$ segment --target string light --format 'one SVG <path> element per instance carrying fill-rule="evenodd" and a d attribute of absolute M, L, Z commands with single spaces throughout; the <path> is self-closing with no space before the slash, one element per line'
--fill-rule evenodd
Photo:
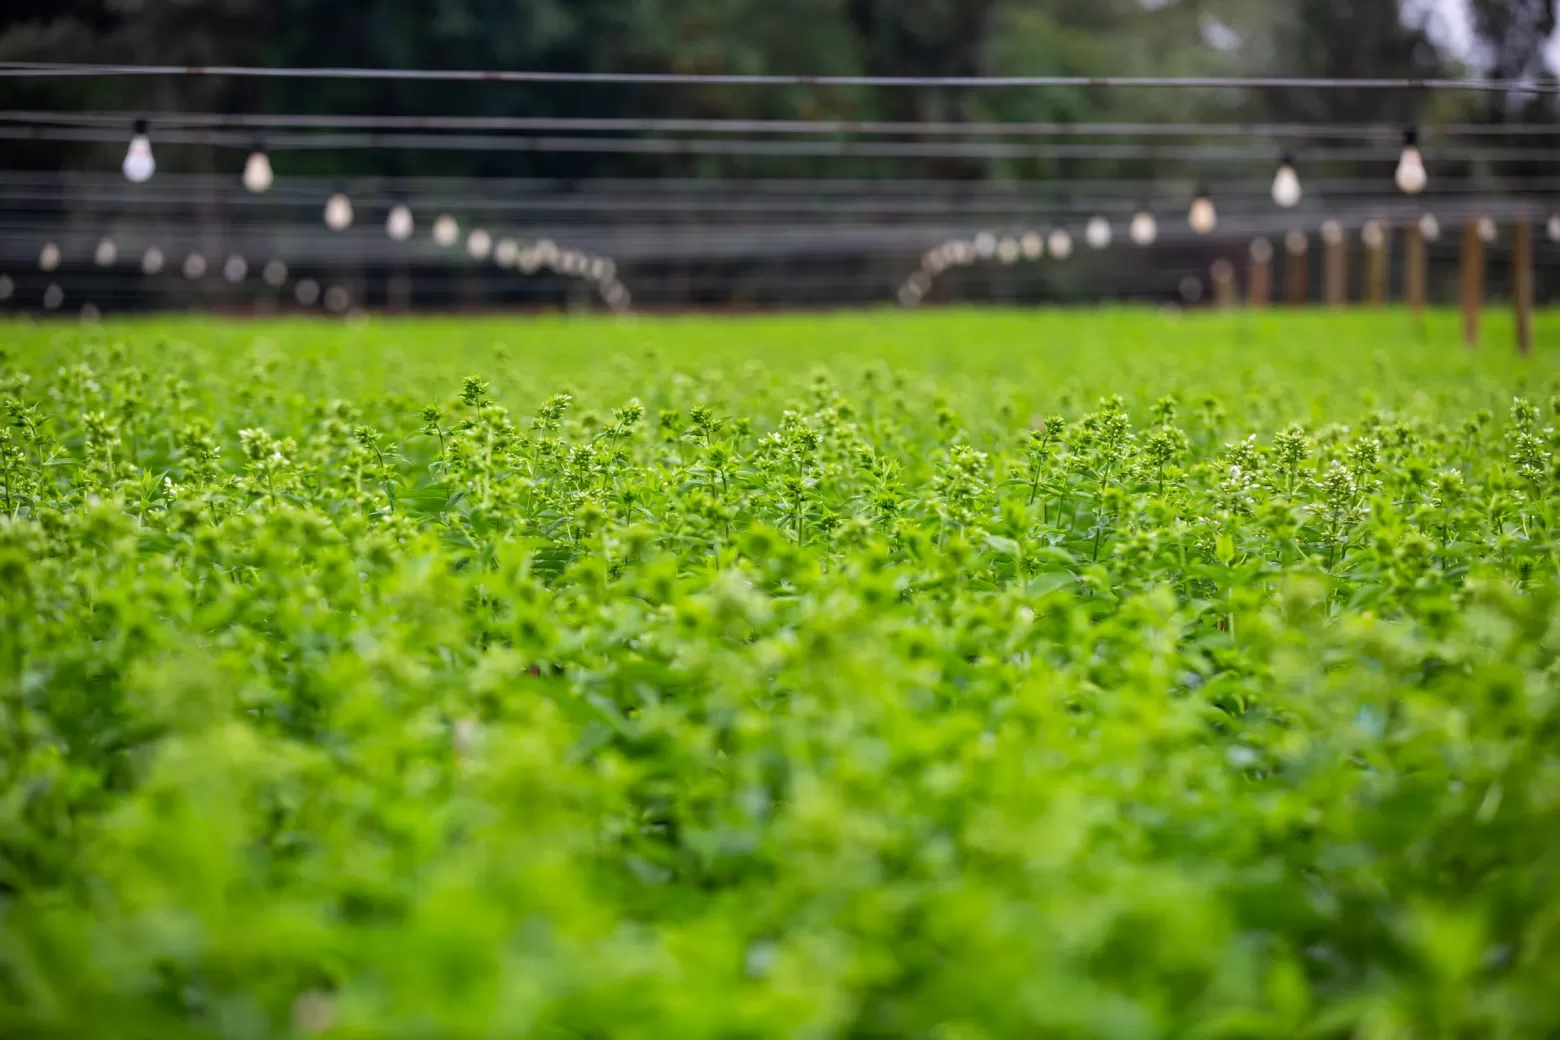
<path fill-rule="evenodd" d="M 165 262 L 164 254 L 156 245 L 146 248 L 141 261 L 141 269 L 144 274 L 150 276 L 159 274 L 163 269 Z"/>
<path fill-rule="evenodd" d="M 1395 181 L 1400 190 L 1411 195 L 1420 193 L 1427 184 L 1427 175 L 1418 145 L 1418 128 L 1408 128 L 1403 135 L 1404 146 L 1395 175 Z"/>
<path fill-rule="evenodd" d="M 457 242 L 459 235 L 459 228 L 455 219 L 448 214 L 442 214 L 436 220 L 433 226 L 433 236 L 436 244 L 442 247 L 451 247 Z"/>
<path fill-rule="evenodd" d="M 494 257 L 495 263 L 504 268 L 514 267 L 518 261 L 519 247 L 515 239 L 506 237 L 499 240 L 494 247 Z"/>
<path fill-rule="evenodd" d="M 1012 237 L 1004 237 L 998 242 L 997 253 L 999 262 L 1005 265 L 1013 265 L 1021 258 L 1022 251 L 1019 241 Z"/>
<path fill-rule="evenodd" d="M 1206 187 L 1199 186 L 1188 215 L 1188 222 L 1194 232 L 1203 235 L 1211 233 L 1217 227 L 1217 214 Z"/>
<path fill-rule="evenodd" d="M 1153 215 L 1146 210 L 1140 210 L 1133 216 L 1129 229 L 1129 235 L 1133 243 L 1141 247 L 1145 247 L 1153 244 L 1157 238 L 1157 223 Z"/>
<path fill-rule="evenodd" d="M 1095 216 L 1087 223 L 1085 231 L 1085 240 L 1092 249 L 1099 250 L 1105 249 L 1110 245 L 1112 238 L 1112 233 L 1110 225 L 1103 217 Z"/>
<path fill-rule="evenodd" d="M 148 181 L 154 174 L 156 165 L 151 148 L 146 120 L 139 119 L 134 122 L 132 136 L 122 164 L 122 173 L 130 182 L 139 184 Z"/>
<path fill-rule="evenodd" d="M 47 272 L 57 269 L 61 263 L 62 257 L 60 248 L 54 242 L 48 242 L 41 248 L 38 261 L 40 270 Z"/>
<path fill-rule="evenodd" d="M 1282 208 L 1292 208 L 1300 202 L 1302 195 L 1302 188 L 1294 164 L 1293 157 L 1286 153 L 1282 158 L 1272 186 L 1272 196 L 1275 203 Z"/>
<path fill-rule="evenodd" d="M 183 263 L 182 272 L 186 278 L 193 281 L 204 277 L 207 270 L 207 261 L 203 255 L 197 252 L 188 255 Z"/>
<path fill-rule="evenodd" d="M 409 240 L 415 229 L 414 218 L 409 207 L 403 203 L 393 205 L 387 217 L 385 227 L 387 236 L 394 241 L 399 242 Z"/>
<path fill-rule="evenodd" d="M 1439 239 L 1441 231 L 1438 220 L 1433 213 L 1425 212 L 1418 221 L 1418 228 L 1423 239 L 1429 242 L 1433 242 Z"/>
<path fill-rule="evenodd" d="M 517 258 L 517 265 L 520 271 L 526 275 L 534 274 L 539 268 L 541 264 L 540 256 L 534 248 L 522 249 Z"/>
<path fill-rule="evenodd" d="M 97 245 L 94 254 L 94 263 L 100 267 L 110 267 L 117 261 L 117 247 L 112 238 L 104 236 Z"/>
<path fill-rule="evenodd" d="M 492 237 L 486 230 L 478 228 L 473 230 L 468 236 L 466 245 L 468 255 L 475 260 L 483 260 L 487 258 L 492 248 Z"/>
<path fill-rule="evenodd" d="M 344 192 L 338 191 L 331 195 L 327 202 L 324 212 L 324 221 L 328 228 L 334 231 L 344 231 L 352 224 L 354 216 L 351 201 Z"/>
<path fill-rule="evenodd" d="M 1498 231 L 1495 221 L 1487 216 L 1481 216 L 1477 222 L 1477 232 L 1480 238 L 1486 243 L 1494 243 L 1498 237 Z"/>
<path fill-rule="evenodd" d="M 319 285 L 314 279 L 306 278 L 299 281 L 295 287 L 294 295 L 299 304 L 306 307 L 313 307 L 319 299 L 321 290 Z"/>
<path fill-rule="evenodd" d="M 983 258 L 989 258 L 995 254 L 997 243 L 996 237 L 988 231 L 981 231 L 973 239 L 974 250 L 977 256 Z"/>
<path fill-rule="evenodd" d="M 1058 260 L 1065 260 L 1071 255 L 1073 246 L 1071 236 L 1063 229 L 1056 229 L 1049 235 L 1048 250 L 1051 256 Z"/>
<path fill-rule="evenodd" d="M 264 267 L 262 271 L 262 277 L 265 283 L 274 288 L 279 288 L 285 283 L 288 272 L 286 264 L 279 259 L 272 259 Z"/>
<path fill-rule="evenodd" d="M 1030 231 L 1024 234 L 1020 241 L 1021 250 L 1026 260 L 1039 260 L 1044 254 L 1044 239 L 1038 232 Z"/>
<path fill-rule="evenodd" d="M 224 265 L 223 274 L 226 281 L 235 284 L 242 282 L 248 275 L 248 263 L 241 255 L 234 254 L 229 256 Z"/>
<path fill-rule="evenodd" d="M 242 174 L 243 185 L 251 193 L 264 193 L 270 189 L 274 181 L 274 173 L 262 140 L 257 137 Z"/>
<path fill-rule="evenodd" d="M 543 238 L 534 245 L 539 264 L 543 266 L 551 266 L 555 264 L 558 258 L 558 248 L 552 240 Z"/>

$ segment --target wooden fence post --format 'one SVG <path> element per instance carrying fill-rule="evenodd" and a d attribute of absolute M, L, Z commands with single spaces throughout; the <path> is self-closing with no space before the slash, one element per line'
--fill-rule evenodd
<path fill-rule="evenodd" d="M 1288 256 L 1286 276 L 1287 280 L 1286 294 L 1288 303 L 1293 306 L 1300 306 L 1307 302 L 1308 294 L 1308 258 L 1309 242 L 1308 237 L 1303 231 L 1292 230 L 1285 235 L 1285 245 Z"/>
<path fill-rule="evenodd" d="M 1265 238 L 1257 238 L 1252 243 L 1250 249 L 1251 262 L 1250 266 L 1248 292 L 1250 306 L 1255 309 L 1264 309 L 1268 306 L 1271 289 L 1271 277 L 1273 250 L 1271 243 Z"/>
<path fill-rule="evenodd" d="M 1532 315 L 1534 290 L 1532 259 L 1533 255 L 1531 222 L 1525 218 L 1516 222 L 1514 234 L 1513 275 L 1513 303 L 1515 311 L 1515 323 L 1516 345 L 1520 354 L 1528 355 L 1532 348 Z"/>
<path fill-rule="evenodd" d="M 1374 307 L 1381 307 L 1385 301 L 1388 263 L 1387 250 L 1387 233 L 1384 224 L 1380 220 L 1370 219 L 1363 227 L 1361 236 L 1366 249 L 1366 281 L 1365 294 L 1367 302 Z"/>
<path fill-rule="evenodd" d="M 1322 235 L 1325 243 L 1324 266 L 1324 295 L 1328 308 L 1335 309 L 1347 303 L 1347 263 L 1345 237 L 1341 227 L 1336 221 L 1327 221 L 1322 228 Z"/>
<path fill-rule="evenodd" d="M 1426 301 L 1427 273 L 1427 259 L 1425 239 L 1419 220 L 1411 220 L 1405 228 L 1405 276 L 1404 293 L 1411 312 L 1416 319 L 1420 318 Z"/>
<path fill-rule="evenodd" d="M 1232 308 L 1237 302 L 1237 291 L 1234 267 L 1228 260 L 1221 257 L 1212 263 L 1210 273 L 1214 288 L 1214 300 L 1217 307 L 1224 309 Z"/>

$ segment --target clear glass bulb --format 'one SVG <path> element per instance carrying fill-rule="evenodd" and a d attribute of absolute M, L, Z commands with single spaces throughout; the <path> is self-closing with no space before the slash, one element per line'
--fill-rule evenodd
<path fill-rule="evenodd" d="M 468 254 L 472 259 L 483 260 L 487 258 L 492 249 L 492 239 L 490 234 L 485 230 L 479 228 L 472 231 L 468 236 L 466 245 Z"/>
<path fill-rule="evenodd" d="M 132 183 L 144 183 L 153 176 L 156 166 L 148 135 L 143 132 L 137 132 L 131 138 L 128 149 L 122 164 L 123 175 Z"/>
<path fill-rule="evenodd" d="M 407 241 L 412 235 L 415 228 L 413 214 L 406 204 L 397 204 L 391 210 L 386 221 L 386 232 L 388 237 L 395 241 Z"/>
<path fill-rule="evenodd" d="M 1147 246 L 1153 244 L 1157 237 L 1157 223 L 1152 214 L 1146 211 L 1140 211 L 1134 215 L 1130 225 L 1129 234 L 1132 242 L 1139 246 Z"/>
<path fill-rule="evenodd" d="M 1426 241 L 1435 241 L 1439 239 L 1441 230 L 1438 220 L 1433 213 L 1424 213 L 1417 224 L 1421 235 Z"/>
<path fill-rule="evenodd" d="M 1302 188 L 1297 174 L 1292 164 L 1285 162 L 1279 167 L 1272 185 L 1272 197 L 1275 203 L 1282 208 L 1291 208 L 1298 204 L 1302 196 Z"/>
<path fill-rule="evenodd" d="M 1413 145 L 1406 145 L 1403 151 L 1395 175 L 1396 183 L 1400 190 L 1408 194 L 1417 194 L 1423 190 L 1427 182 L 1427 175 L 1419 149 Z"/>
<path fill-rule="evenodd" d="M 243 186 L 252 193 L 263 193 L 270 189 L 274 181 L 274 174 L 267 154 L 263 150 L 257 149 L 250 154 L 242 175 Z"/>
<path fill-rule="evenodd" d="M 1199 234 L 1208 234 L 1216 228 L 1217 222 L 1217 214 L 1211 199 L 1205 195 L 1199 195 L 1194 201 L 1189 212 L 1188 221 L 1192 229 Z"/>
<path fill-rule="evenodd" d="M 1085 233 L 1086 242 L 1092 249 L 1099 250 L 1106 248 L 1110 245 L 1112 238 L 1112 233 L 1110 225 L 1103 217 L 1095 216 L 1089 220 L 1086 226 Z"/>
<path fill-rule="evenodd" d="M 443 247 L 449 247 L 455 244 L 459 236 L 459 227 L 454 218 L 447 213 L 438 217 L 433 226 L 433 236 L 436 243 Z"/>
<path fill-rule="evenodd" d="M 347 195 L 341 192 L 336 192 L 330 197 L 324 210 L 324 219 L 326 224 L 331 230 L 340 231 L 347 229 L 353 221 L 353 208 Z"/>
<path fill-rule="evenodd" d="M 1070 256 L 1073 246 L 1071 236 L 1064 229 L 1057 229 L 1049 235 L 1048 249 L 1051 256 L 1058 260 L 1065 260 Z"/>

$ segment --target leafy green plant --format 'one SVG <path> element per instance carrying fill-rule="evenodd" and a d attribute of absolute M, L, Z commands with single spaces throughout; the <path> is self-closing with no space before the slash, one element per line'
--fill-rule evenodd
<path fill-rule="evenodd" d="M 0 1029 L 8 1035 L 1244 1037 L 1544 1036 L 1560 1028 L 1560 701 L 1557 450 L 1554 361 L 1465 356 L 1441 315 L 1424 341 L 1391 346 L 1400 316 L 1168 319 L 1109 313 L 1055 317 L 941 315 L 697 324 L 125 326 L 7 329 L 0 474 Z M 529 339 L 494 362 L 497 337 Z"/>

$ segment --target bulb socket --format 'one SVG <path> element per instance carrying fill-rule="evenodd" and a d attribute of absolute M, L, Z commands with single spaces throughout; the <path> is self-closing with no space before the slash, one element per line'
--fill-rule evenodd
<path fill-rule="evenodd" d="M 1403 135 L 1403 143 L 1405 148 L 1417 148 L 1419 145 L 1419 131 L 1417 127 L 1411 126 L 1404 130 Z"/>
<path fill-rule="evenodd" d="M 132 129 L 133 135 L 144 136 L 148 134 L 148 121 L 143 118 L 138 118 L 133 121 Z"/>

